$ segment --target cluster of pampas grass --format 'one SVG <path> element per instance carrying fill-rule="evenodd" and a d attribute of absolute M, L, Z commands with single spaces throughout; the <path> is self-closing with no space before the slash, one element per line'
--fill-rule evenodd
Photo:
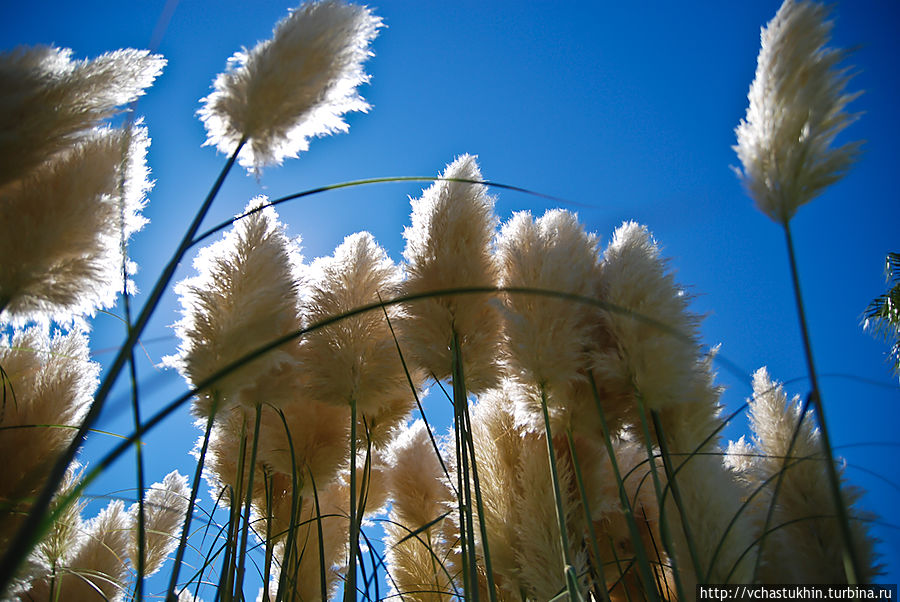
<path fill-rule="evenodd" d="M 151 84 L 165 63 L 159 56 L 128 50 L 77 63 L 69 51 L 45 46 L 0 55 L 3 115 L 0 119 L 0 319 L 6 332 L 0 344 L 3 396 L 0 430 L 0 542 L 4 552 L 1 595 L 22 600 L 140 599 L 144 582 L 175 553 L 166 600 L 197 600 L 201 585 L 212 585 L 219 600 L 244 599 L 252 562 L 260 569 L 262 600 L 366 599 L 381 570 L 393 596 L 410 600 L 583 600 L 688 599 L 700 583 L 869 583 L 880 571 L 856 492 L 835 467 L 811 356 L 809 402 L 791 401 L 763 368 L 755 374 L 749 412 L 752 441 L 722 442 L 723 417 L 713 366 L 717 352 L 699 342 L 700 319 L 646 226 L 622 223 L 605 246 L 571 211 L 520 212 L 502 224 L 475 156 L 457 156 L 412 203 L 403 262 L 395 264 L 368 231 L 349 235 L 332 255 L 305 262 L 268 198 L 254 198 L 219 239 L 198 252 L 193 275 L 174 286 L 182 304 L 178 349 L 165 362 L 180 372 L 192 390 L 167 411 L 190 399 L 200 434 L 193 483 L 175 472 L 145 489 L 139 453 L 137 503 L 114 499 L 92 519 L 84 519 L 83 488 L 114 456 L 92 472 L 79 471 L 73 457 L 185 253 L 227 173 L 236 161 L 254 173 L 308 148 L 309 138 L 347 130 L 342 114 L 369 109 L 356 88 L 369 79 L 362 67 L 383 22 L 370 9 L 332 0 L 299 6 L 277 25 L 272 38 L 233 56 L 199 111 L 211 144 L 231 157 L 154 291 L 103 382 L 89 354 L 84 318 L 130 292 L 127 241 L 145 222 L 140 213 L 150 186 L 144 157 L 150 139 L 141 123 L 114 128 L 104 122 Z M 827 47 L 830 28 L 824 7 L 787 0 L 762 35 L 762 49 L 746 118 L 737 128 L 740 175 L 757 206 L 785 229 L 791 266 L 795 267 L 789 222 L 800 207 L 845 173 L 857 153 L 855 143 L 832 149 L 833 138 L 852 121 L 841 52 Z M 202 477 L 206 478 L 224 524 L 208 519 L 199 555 L 205 563 L 181 579 Z M 450 389 L 453 431 L 440 437 L 424 419 L 408 423 L 428 385 Z M 141 423 L 135 396 L 135 431 L 113 454 L 122 454 L 166 414 Z M 366 531 L 373 519 L 384 523 L 380 557 Z"/>

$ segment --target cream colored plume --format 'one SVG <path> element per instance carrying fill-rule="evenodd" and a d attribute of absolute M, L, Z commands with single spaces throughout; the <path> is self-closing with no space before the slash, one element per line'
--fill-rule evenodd
<path fill-rule="evenodd" d="M 219 371 L 279 338 L 299 330 L 299 305 L 296 266 L 299 262 L 299 248 L 286 235 L 273 208 L 266 207 L 238 220 L 232 229 L 219 241 L 201 250 L 194 262 L 198 275 L 176 285 L 183 310 L 183 318 L 175 325 L 180 344 L 177 355 L 166 358 L 167 364 L 176 366 L 192 386 L 198 385 Z M 195 401 L 194 412 L 202 417 L 209 414 L 214 396 L 220 396 L 224 403 L 241 402 L 251 407 L 258 403 L 278 401 L 275 397 L 292 396 L 291 390 L 270 386 L 281 371 L 296 365 L 296 342 L 291 341 L 274 349 L 230 372 L 204 389 Z M 258 197 L 247 206 L 248 211 L 259 208 L 266 200 Z"/>
<path fill-rule="evenodd" d="M 585 232 L 574 213 L 557 209 L 548 211 L 540 218 L 534 221 L 528 212 L 516 213 L 503 228 L 497 242 L 497 259 L 500 266 L 502 286 L 540 289 L 588 298 L 592 297 L 598 273 L 599 261 L 597 236 Z M 596 308 L 578 301 L 524 293 L 507 293 L 505 300 L 505 329 L 510 361 L 514 370 L 526 380 L 550 391 L 563 391 L 574 380 L 581 380 L 586 361 L 586 351 L 591 339 L 590 322 L 596 315 Z"/>
<path fill-rule="evenodd" d="M 776 15 L 761 32 L 761 45 L 755 77 L 748 95 L 750 103 L 745 117 L 736 129 L 738 144 L 734 147 L 743 166 L 738 174 L 759 208 L 777 223 L 788 223 L 800 206 L 810 201 L 846 173 L 858 154 L 859 143 L 848 143 L 833 149 L 835 137 L 858 116 L 845 112 L 845 107 L 860 93 L 846 93 L 845 88 L 850 77 L 846 68 L 838 67 L 846 53 L 828 46 L 833 25 L 828 19 L 829 9 L 824 5 L 804 0 L 785 0 Z"/>
<path fill-rule="evenodd" d="M 781 384 L 771 380 L 766 368 L 761 368 L 753 376 L 753 396 L 750 402 L 750 423 L 754 436 L 752 449 L 757 456 L 743 474 L 748 482 L 750 492 L 761 489 L 752 508 L 760 532 L 773 499 L 775 485 L 782 474 L 769 533 L 762 547 L 762 562 L 759 577 L 764 583 L 826 583 L 845 582 L 839 526 L 835 514 L 834 499 L 828 487 L 826 460 L 818 431 L 814 426 L 811 413 L 801 416 L 801 403 L 798 396 L 789 401 Z M 842 487 L 843 498 L 848 506 L 854 543 L 864 574 L 859 577 L 870 583 L 879 573 L 872 539 L 868 533 L 867 523 L 873 517 L 853 507 L 863 492 L 846 485 Z"/>
<path fill-rule="evenodd" d="M 647 229 L 631 222 L 619 227 L 605 253 L 602 268 L 602 292 L 611 309 L 601 311 L 610 340 L 593 355 L 592 372 L 605 389 L 631 390 L 631 397 L 613 399 L 629 407 L 612 407 L 609 414 L 629 416 L 636 433 L 640 433 L 637 403 L 644 406 L 648 422 L 656 414 L 661 432 L 648 425 L 654 443 L 665 442 L 683 501 L 683 513 L 674 505 L 671 493 L 665 496 L 681 581 L 691 591 L 694 581 L 742 582 L 749 577 L 750 555 L 741 555 L 752 543 L 749 521 L 745 515 L 732 522 L 741 505 L 739 486 L 724 463 L 718 435 L 722 427 L 719 402 L 720 389 L 713 384 L 712 354 L 701 354 L 697 332 L 699 319 L 688 310 L 688 297 L 668 271 L 655 242 Z"/>
<path fill-rule="evenodd" d="M 419 420 L 401 432 L 390 448 L 388 479 L 388 488 L 392 503 L 389 519 L 385 526 L 385 546 L 388 572 L 393 592 L 405 599 L 424 601 L 449 601 L 454 590 L 452 577 L 456 571 L 450 550 L 455 543 L 445 540 L 445 524 L 450 521 L 442 517 L 454 507 L 455 497 L 446 480 L 444 472 L 424 422 Z"/>
<path fill-rule="evenodd" d="M 161 72 L 166 62 L 161 56 L 138 50 L 126 49 L 106 53 L 92 60 L 73 61 L 71 50 L 49 46 L 18 47 L 13 51 L 0 53 L 0 143 L 0 186 L 25 176 L 33 169 L 57 153 L 70 149 L 101 121 L 112 116 L 118 107 L 131 102 L 143 94 Z"/>
<path fill-rule="evenodd" d="M 368 7 L 348 4 L 340 0 L 322 0 L 304 4 L 293 10 L 276 25 L 272 38 L 259 43 L 251 49 L 238 52 L 229 59 L 226 71 L 218 75 L 213 85 L 214 91 L 203 99 L 199 114 L 207 130 L 207 143 L 228 154 L 233 153 L 241 139 L 246 138 L 247 144 L 238 157 L 240 164 L 255 172 L 266 165 L 279 164 L 286 157 L 296 157 L 298 152 L 307 150 L 310 138 L 348 131 L 348 126 L 341 116 L 349 111 L 367 111 L 369 106 L 357 91 L 357 87 L 369 79 L 362 66 L 371 53 L 369 47 L 383 23 Z"/>
<path fill-rule="evenodd" d="M 124 242 L 146 222 L 140 215 L 149 186 L 145 157 L 149 142 L 146 129 L 140 125 L 125 129 L 100 128 L 82 135 L 72 148 L 60 152 L 25 175 L 0 187 L 0 254 L 4 259 L 0 266 L 0 322 L 24 323 L 29 321 L 69 323 L 76 318 L 113 305 L 125 282 L 124 269 L 130 272 L 135 269 L 123 256 Z"/>
<path fill-rule="evenodd" d="M 161 569 L 168 556 L 177 547 L 188 504 L 190 493 L 187 483 L 187 478 L 174 471 L 167 475 L 162 482 L 153 484 L 144 494 L 145 521 L 145 539 L 144 576 L 153 574 Z M 138 544 L 138 527 L 136 523 L 140 518 L 137 503 L 128 510 L 134 523 L 131 528 L 131 540 L 129 550 L 129 557 L 134 568 L 138 566 L 139 549 Z"/>
<path fill-rule="evenodd" d="M 16 511 L 0 514 L 0 548 L 13 536 L 20 521 L 27 511 L 29 502 L 37 496 L 43 486 L 43 478 L 69 444 L 88 409 L 98 381 L 99 365 L 90 360 L 86 336 L 76 332 L 50 337 L 35 327 L 0 338 L 0 363 L 5 375 L 3 385 L 6 402 L 0 410 L 0 456 L 5 463 L 0 475 L 0 500 Z"/>
<path fill-rule="evenodd" d="M 425 294 L 449 289 L 469 287 L 497 287 L 499 273 L 490 245 L 498 222 L 494 212 L 494 199 L 487 195 L 487 186 L 446 180 L 459 179 L 480 182 L 482 177 L 474 156 L 462 155 L 449 165 L 437 181 L 412 203 L 411 225 L 404 230 L 407 279 L 404 284 L 405 294 Z M 450 351 L 454 334 L 459 338 L 466 387 L 475 393 L 497 383 L 501 323 L 498 309 L 489 294 L 435 295 L 407 303 L 408 318 L 404 323 L 404 350 L 428 373 L 441 380 L 450 376 L 452 355 Z"/>
<path fill-rule="evenodd" d="M 362 416 L 374 416 L 387 409 L 398 406 L 396 420 L 402 421 L 414 403 L 415 398 L 399 355 L 395 338 L 391 328 L 399 323 L 399 312 L 396 305 L 387 307 L 386 312 L 379 307 L 338 320 L 308 333 L 301 342 L 300 351 L 304 364 L 306 390 L 310 398 L 327 403 L 349 406 L 353 402 Z M 396 297 L 399 289 L 400 271 L 367 231 L 347 236 L 331 257 L 317 259 L 310 267 L 309 284 L 305 291 L 304 322 L 311 326 L 365 306 Z"/>

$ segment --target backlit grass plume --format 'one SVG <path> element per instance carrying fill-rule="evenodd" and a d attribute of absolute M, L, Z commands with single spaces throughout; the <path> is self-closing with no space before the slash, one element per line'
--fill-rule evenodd
<path fill-rule="evenodd" d="M 535 221 L 529 212 L 516 213 L 503 228 L 497 241 L 497 255 L 501 270 L 501 285 L 508 287 L 532 288 L 587 297 L 592 296 L 599 263 L 597 237 L 584 231 L 575 214 L 560 210 L 551 210 Z M 591 319 L 597 311 L 593 306 L 569 300 L 514 292 L 505 298 L 505 333 L 508 340 L 509 356 L 513 369 L 527 381 L 552 391 L 563 391 L 572 381 L 584 379 L 579 373 L 586 365 L 586 352 L 591 335 Z"/>
<path fill-rule="evenodd" d="M 72 148 L 57 153 L 22 177 L 0 187 L 0 266 L 0 322 L 19 324 L 29 321 L 67 323 L 78 317 L 113 305 L 117 293 L 123 290 L 123 266 L 127 267 L 122 244 L 147 221 L 140 216 L 149 185 L 144 159 L 149 143 L 145 127 L 134 126 L 126 129 L 97 128 L 83 135 Z"/>
<path fill-rule="evenodd" d="M 445 539 L 446 526 L 450 521 L 444 516 L 453 509 L 454 495 L 442 471 L 441 464 L 430 438 L 424 421 L 416 421 L 396 438 L 390 449 L 390 469 L 388 473 L 388 484 L 392 501 L 390 514 L 385 526 L 385 557 L 393 593 L 405 598 L 413 595 L 415 599 L 432 602 L 450 601 L 454 590 L 453 576 L 458 572 L 451 551 L 456 542 Z"/>
<path fill-rule="evenodd" d="M 187 508 L 190 491 L 187 485 L 187 479 L 174 470 L 165 477 L 162 482 L 153 484 L 144 494 L 144 503 L 146 510 L 145 522 L 144 575 L 151 575 L 159 571 L 170 554 L 176 547 Z M 138 566 L 139 549 L 137 538 L 137 524 L 133 524 L 130 531 L 131 537 L 128 554 L 133 566 Z M 129 509 L 133 523 L 139 520 L 137 503 Z"/>
<path fill-rule="evenodd" d="M 737 487 L 720 458 L 717 433 L 721 426 L 718 388 L 714 386 L 709 357 L 704 357 L 698 343 L 699 318 L 688 310 L 688 296 L 668 271 L 655 240 L 646 228 L 630 221 L 617 229 L 604 255 L 602 278 L 605 300 L 626 312 L 605 310 L 601 313 L 615 342 L 615 348 L 596 352 L 591 369 L 599 380 L 624 381 L 632 387 L 632 410 L 617 410 L 622 414 L 636 412 L 632 419 L 636 432 L 651 436 L 664 453 L 666 473 L 671 490 L 665 494 L 673 526 L 674 552 L 691 591 L 693 580 L 723 583 L 732 579 L 742 582 L 750 574 L 748 557 L 738 560 L 751 540 L 746 520 L 738 520 L 733 527 L 728 526 L 740 506 Z"/>
<path fill-rule="evenodd" d="M 5 467 L 0 472 L 0 507 L 11 510 L 0 515 L 0 545 L 3 549 L 28 510 L 30 502 L 44 484 L 36 475 L 44 475 L 76 434 L 74 429 L 84 417 L 96 386 L 100 366 L 89 359 L 87 337 L 78 332 L 50 337 L 36 326 L 0 339 L 0 363 L 6 375 L 3 383 L 4 401 L 0 409 L 0 452 Z"/>
<path fill-rule="evenodd" d="M 88 134 L 92 128 L 115 113 L 116 108 L 131 102 L 143 94 L 161 72 L 166 62 L 162 57 L 143 50 L 125 49 L 106 53 L 92 60 L 73 60 L 71 49 L 42 46 L 22 47 L 0 54 L 0 139 L 0 186 L 20 178 L 57 153 L 69 149 Z"/>
<path fill-rule="evenodd" d="M 178 284 L 175 289 L 180 295 L 184 318 L 175 326 L 181 343 L 178 354 L 165 360 L 176 367 L 191 383 L 198 384 L 222 369 L 279 337 L 299 329 L 299 304 L 296 268 L 299 263 L 299 250 L 293 241 L 288 239 L 274 209 L 266 208 L 241 219 L 221 240 L 201 250 L 194 263 L 199 274 Z M 228 402 L 242 402 L 251 407 L 266 400 L 253 387 L 266 387 L 272 383 L 272 373 L 298 362 L 292 346 L 287 345 L 271 351 L 213 384 L 199 396 L 195 404 L 195 414 L 208 417 L 213 399 L 217 394 Z M 256 199 L 247 206 L 248 210 L 258 207 L 265 199 Z"/>
<path fill-rule="evenodd" d="M 844 175 L 858 154 L 859 143 L 849 143 L 833 149 L 834 138 L 857 117 L 845 111 L 846 106 L 860 94 L 844 91 L 850 76 L 845 68 L 838 67 L 846 52 L 828 46 L 832 27 L 826 6 L 804 0 L 786 0 L 774 18 L 761 32 L 761 45 L 755 77 L 748 96 L 750 103 L 745 117 L 736 130 L 738 144 L 734 147 L 744 168 L 738 173 L 758 207 L 777 223 L 788 223 L 800 206 L 808 202 Z"/>
<path fill-rule="evenodd" d="M 304 374 L 307 391 L 312 398 L 323 402 L 344 405 L 354 402 L 361 415 L 374 416 L 387 407 L 401 405 L 396 413 L 399 420 L 404 419 L 414 401 L 404 369 L 397 352 L 396 343 L 384 313 L 378 309 L 341 320 L 312 332 L 304 338 L 300 352 L 309 370 Z M 332 256 L 318 259 L 311 264 L 308 286 L 305 291 L 303 318 L 310 325 L 368 304 L 396 297 L 400 283 L 400 271 L 368 232 L 361 232 L 347 237 Z M 388 314 L 394 323 L 399 322 L 398 306 L 388 307 Z"/>
<path fill-rule="evenodd" d="M 427 293 L 462 287 L 496 287 L 499 274 L 491 246 L 498 220 L 494 212 L 494 202 L 485 185 L 443 180 L 435 182 L 419 199 L 412 200 L 411 225 L 404 229 L 407 280 L 403 283 L 405 294 Z M 459 340 L 467 388 L 472 391 L 482 390 L 497 381 L 497 360 L 501 328 L 499 311 L 487 295 L 441 295 L 408 303 L 408 317 L 404 324 L 404 334 L 409 354 L 429 373 L 439 379 L 450 377 L 452 341 L 455 333 Z M 440 178 L 483 181 L 474 156 L 462 155 L 446 168 Z"/>
<path fill-rule="evenodd" d="M 745 456 L 737 464 L 750 493 L 758 490 L 753 508 L 753 518 L 762 532 L 770 505 L 774 505 L 765 540 L 761 546 L 762 555 L 758 578 L 767 583 L 846 583 L 839 527 L 833 498 L 823 485 L 827 480 L 825 463 L 829 461 L 822 451 L 819 431 L 815 428 L 811 414 L 801 415 L 801 402 L 799 396 L 789 400 L 781 384 L 772 380 L 765 367 L 753 375 L 753 396 L 750 401 L 750 425 L 754 434 L 752 445 L 742 442 L 732 448 Z M 850 510 L 853 542 L 864 571 L 860 578 L 871 581 L 879 572 L 867 524 L 871 517 L 853 508 L 861 493 L 858 489 L 844 485 L 843 496 Z"/>
<path fill-rule="evenodd" d="M 239 156 L 239 163 L 254 172 L 267 165 L 280 164 L 285 157 L 296 157 L 298 152 L 307 150 L 310 138 L 349 130 L 341 115 L 351 111 L 366 111 L 370 107 L 357 92 L 357 86 L 368 81 L 362 65 L 371 54 L 369 46 L 383 23 L 369 8 L 345 3 L 341 0 L 324 0 L 301 5 L 278 23 L 271 39 L 260 42 L 250 50 L 242 50 L 229 59 L 227 70 L 216 77 L 213 92 L 202 100 L 203 106 L 198 112 L 208 132 L 207 143 L 230 155 L 243 138 L 248 143 Z"/>

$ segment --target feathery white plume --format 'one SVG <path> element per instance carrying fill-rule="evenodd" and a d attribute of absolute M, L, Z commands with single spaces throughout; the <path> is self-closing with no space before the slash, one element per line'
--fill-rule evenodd
<path fill-rule="evenodd" d="M 144 493 L 145 523 L 145 542 L 144 575 L 154 574 L 162 567 L 169 554 L 177 547 L 182 526 L 188 506 L 190 491 L 187 484 L 187 478 L 174 471 L 167 475 L 161 483 L 155 483 Z M 132 526 L 129 556 L 133 567 L 138 567 L 139 548 L 137 540 L 138 528 L 136 524 Z M 129 511 L 133 521 L 139 520 L 138 504 L 134 504 Z"/>
<path fill-rule="evenodd" d="M 198 112 L 208 132 L 207 144 L 214 145 L 223 153 L 233 153 L 241 139 L 246 137 L 247 145 L 239 155 L 239 163 L 255 173 L 265 165 L 280 164 L 284 157 L 296 157 L 298 152 L 307 150 L 310 138 L 349 130 L 342 114 L 352 111 L 367 111 L 369 106 L 357 91 L 357 86 L 369 80 L 362 63 L 372 54 L 369 48 L 383 22 L 366 7 L 348 4 L 340 0 L 324 0 L 301 5 L 278 23 L 271 39 L 260 42 L 252 49 L 239 51 L 229 60 L 227 70 L 216 77 L 213 92 L 202 100 L 204 107 Z"/>
<path fill-rule="evenodd" d="M 844 51 L 828 47 L 832 27 L 826 6 L 803 0 L 785 0 L 775 17 L 761 32 L 761 45 L 755 77 L 748 96 L 750 103 L 745 117 L 736 129 L 738 144 L 734 147 L 744 167 L 738 174 L 759 208 L 777 223 L 788 223 L 800 206 L 808 202 L 845 174 L 858 154 L 859 143 L 850 143 L 832 149 L 834 138 L 858 116 L 844 112 L 847 105 L 860 93 L 845 93 L 845 87 L 849 79 L 847 69 L 837 67 L 845 55 Z"/>
<path fill-rule="evenodd" d="M 14 510 L 0 516 L 0 548 L 15 532 L 15 527 L 28 510 L 28 504 L 40 491 L 43 485 L 42 477 L 48 473 L 58 457 L 72 441 L 75 430 L 88 410 L 98 379 L 99 365 L 90 361 L 87 339 L 83 334 L 75 332 L 50 338 L 39 328 L 33 327 L 23 331 L 15 332 L 11 339 L 5 335 L 0 340 L 0 362 L 5 374 L 3 384 L 5 402 L 0 408 L 0 453 L 5 465 L 0 474 L 0 499 Z"/>
<path fill-rule="evenodd" d="M 575 214 L 558 209 L 549 211 L 535 221 L 528 212 L 516 213 L 503 228 L 497 242 L 497 256 L 501 271 L 501 286 L 533 288 L 586 297 L 592 297 L 598 269 L 597 237 L 584 231 Z M 592 334 L 589 328 L 590 320 L 596 313 L 596 308 L 576 301 L 522 293 L 509 293 L 505 300 L 506 318 L 505 331 L 509 348 L 509 359 L 515 370 L 530 382 L 550 390 L 560 389 L 580 378 L 578 373 L 585 367 L 587 349 Z"/>
<path fill-rule="evenodd" d="M 354 401 L 362 415 L 374 415 L 387 406 L 401 404 L 400 419 L 410 409 L 414 399 L 396 347 L 396 343 L 384 311 L 377 309 L 344 318 L 309 333 L 301 342 L 300 353 L 306 366 L 305 381 L 309 395 L 322 402 L 348 405 Z M 318 258 L 311 266 L 309 284 L 305 295 L 304 320 L 309 325 L 340 315 L 363 306 L 395 297 L 399 288 L 400 271 L 368 231 L 347 236 L 331 257 Z M 398 323 L 398 307 L 393 306 L 386 308 L 392 324 Z"/>
<path fill-rule="evenodd" d="M 117 293 L 123 290 L 123 243 L 147 221 L 140 214 L 149 187 L 145 157 L 149 141 L 145 127 L 138 125 L 127 129 L 100 128 L 84 135 L 71 150 L 60 152 L 24 177 L 0 187 L 0 255 L 5 259 L 0 265 L 0 322 L 24 323 L 28 321 L 69 323 L 75 318 L 113 305 Z"/>
<path fill-rule="evenodd" d="M 72 50 L 49 46 L 19 47 L 11 52 L 0 53 L 0 138 L 0 185 L 24 176 L 35 167 L 55 154 L 72 146 L 99 122 L 113 115 L 117 107 L 131 102 L 144 93 L 160 73 L 166 62 L 161 56 L 134 49 L 124 49 L 104 54 L 93 60 L 76 61 L 71 58 Z"/>
<path fill-rule="evenodd" d="M 404 230 L 407 279 L 403 286 L 407 294 L 419 294 L 464 287 L 497 287 L 498 269 L 492 254 L 491 242 L 498 222 L 494 212 L 494 199 L 488 195 L 486 185 L 440 180 L 424 191 L 420 199 L 412 200 L 411 225 Z M 429 373 L 440 379 L 450 376 L 452 357 L 450 352 L 454 333 L 458 336 L 463 361 L 465 384 L 474 393 L 496 383 L 501 324 L 499 311 L 488 295 L 480 294 L 440 295 L 416 300 L 407 304 L 408 318 L 404 322 L 404 336 L 409 354 Z M 462 155 L 446 168 L 440 178 L 483 181 L 474 156 Z"/>
<path fill-rule="evenodd" d="M 175 326 L 181 343 L 178 354 L 164 359 L 168 364 L 176 366 L 189 382 L 196 385 L 232 363 L 278 338 L 299 329 L 298 289 L 295 271 L 299 251 L 295 243 L 289 240 L 273 208 L 267 207 L 239 220 L 221 240 L 201 250 L 194 262 L 198 275 L 176 285 L 183 309 L 183 318 Z M 296 364 L 295 343 L 287 343 L 236 369 L 210 386 L 195 402 L 194 412 L 205 417 L 210 412 L 213 397 L 219 393 L 226 402 L 240 401 L 251 406 L 270 399 L 257 399 L 253 389 L 265 385 L 275 371 Z M 247 211 L 259 208 L 265 201 L 264 196 L 250 201 Z"/>

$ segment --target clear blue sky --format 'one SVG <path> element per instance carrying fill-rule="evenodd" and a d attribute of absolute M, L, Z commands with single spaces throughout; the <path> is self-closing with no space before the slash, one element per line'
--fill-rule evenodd
<path fill-rule="evenodd" d="M 478 154 L 485 178 L 569 199 L 585 224 L 605 240 L 624 219 L 647 223 L 662 245 L 679 279 L 696 296 L 693 309 L 706 315 L 702 337 L 748 373 L 765 364 L 778 380 L 799 379 L 787 388 L 802 395 L 807 386 L 782 231 L 754 207 L 729 167 L 736 164 L 733 130 L 746 109 L 746 93 L 754 74 L 760 29 L 777 11 L 778 1 L 673 3 L 433 2 L 386 0 L 369 3 L 388 25 L 374 43 L 375 56 L 367 65 L 373 81 L 361 90 L 375 109 L 350 116 L 351 133 L 313 141 L 310 151 L 278 168 L 268 168 L 258 181 L 237 170 L 230 176 L 207 223 L 214 224 L 239 212 L 252 196 L 263 193 L 276 197 L 325 184 L 374 176 L 435 175 L 460 152 Z M 869 490 L 862 504 L 892 526 L 875 526 L 891 583 L 900 580 L 897 453 L 900 394 L 884 360 L 888 346 L 860 331 L 859 319 L 869 300 L 884 290 L 882 267 L 887 251 L 900 251 L 897 171 L 900 122 L 897 118 L 900 5 L 885 1 L 862 0 L 835 4 L 835 46 L 856 48 L 849 63 L 856 67 L 851 89 L 866 91 L 850 108 L 864 113 L 842 139 L 865 139 L 864 156 L 848 176 L 798 213 L 793 223 L 816 358 L 834 444 L 847 460 L 846 477 Z M 139 106 L 153 140 L 148 159 L 157 183 L 145 212 L 151 223 L 134 238 L 131 250 L 140 267 L 137 285 L 148 291 L 225 160 L 208 146 L 194 111 L 232 52 L 266 37 L 291 4 L 223 0 L 178 3 L 158 48 L 170 64 Z M 0 23 L 3 48 L 42 42 L 71 48 L 80 59 L 121 47 L 148 47 L 165 1 L 73 2 L 11 3 Z M 418 196 L 424 185 L 390 184 L 331 193 L 295 202 L 279 210 L 292 235 L 302 235 L 307 259 L 329 254 L 346 235 L 366 228 L 399 260 L 409 213 L 407 195 Z M 187 454 L 199 432 L 183 413 L 147 438 L 148 480 L 158 480 L 174 466 L 188 474 L 193 462 Z M 184 389 L 180 377 L 141 360 L 145 416 Z M 169 293 L 146 334 L 146 352 L 154 362 L 174 350 L 175 296 Z M 121 341 L 124 331 L 113 318 L 98 316 L 91 345 L 102 362 Z M 502 220 L 521 208 L 542 214 L 547 201 L 501 190 L 496 208 Z M 131 424 L 124 393 L 115 398 L 100 428 L 129 433 Z M 727 408 L 737 408 L 749 393 L 748 381 L 719 370 Z M 92 491 L 102 494 L 129 487 L 130 463 L 101 480 Z M 102 437 L 88 446 L 84 460 L 111 444 Z M 854 381 L 828 374 L 848 374 L 886 386 Z M 186 261 L 176 279 L 192 273 Z"/>

